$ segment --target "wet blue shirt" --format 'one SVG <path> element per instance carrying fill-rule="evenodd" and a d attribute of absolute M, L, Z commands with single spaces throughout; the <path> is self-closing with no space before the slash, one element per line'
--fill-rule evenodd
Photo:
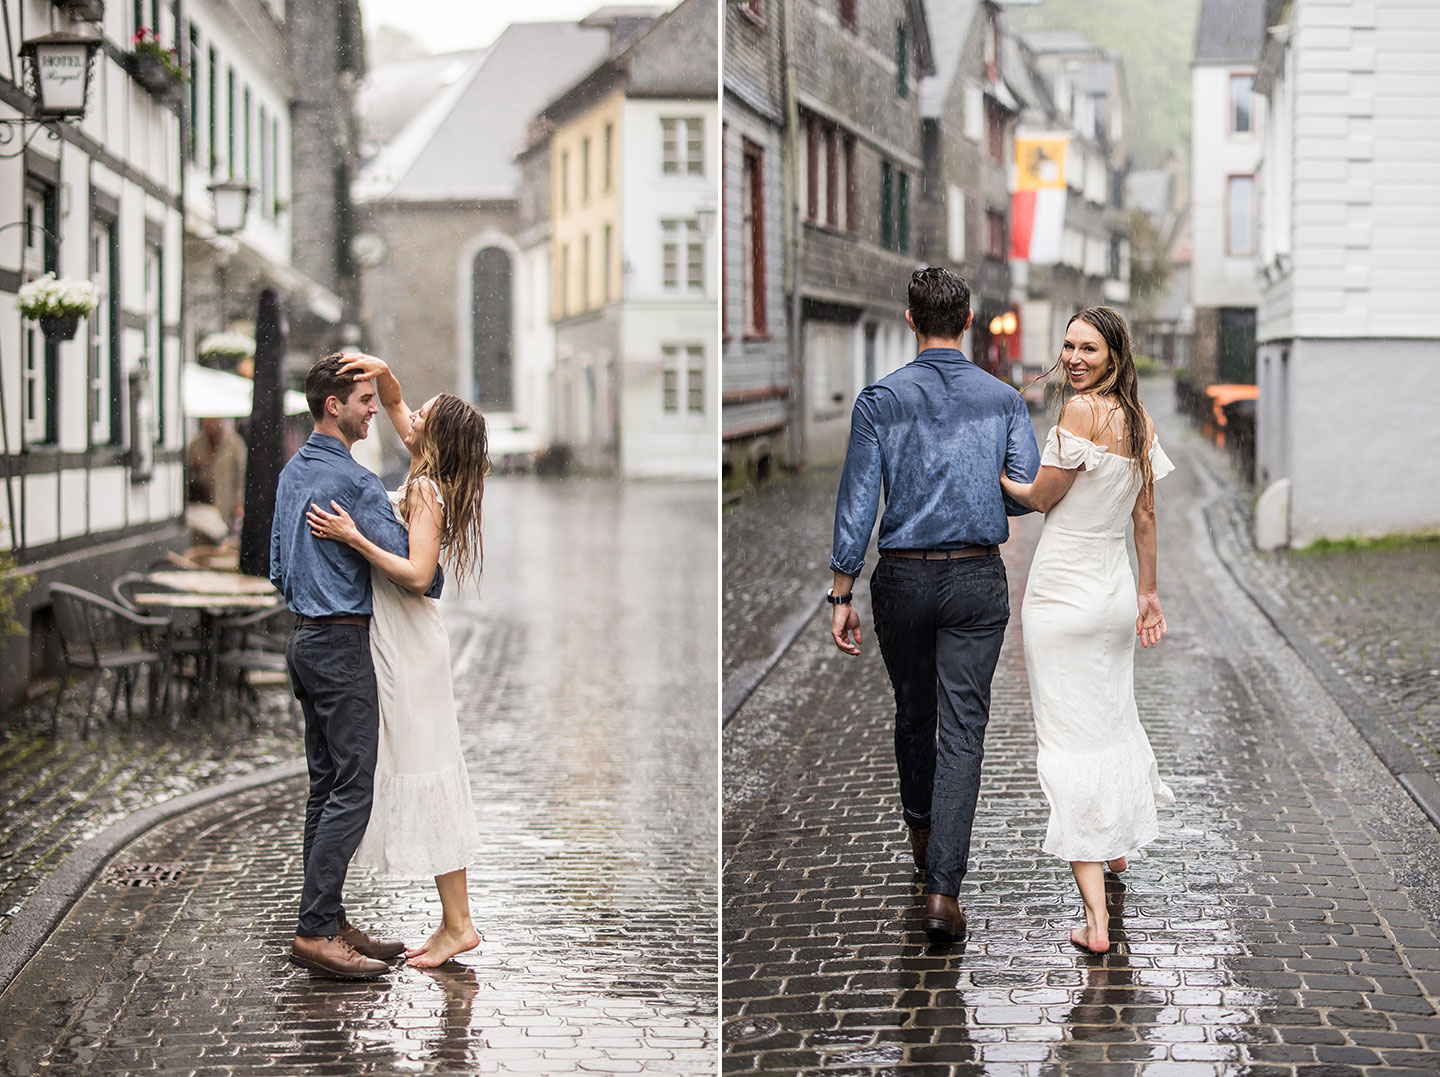
<path fill-rule="evenodd" d="M 395 516 L 380 478 L 354 460 L 342 440 L 315 431 L 286 465 L 279 478 L 272 529 L 270 578 L 282 594 L 289 610 L 310 617 L 372 613 L 371 567 L 359 552 L 340 542 L 313 536 L 304 516 L 312 502 L 329 512 L 332 499 L 345 508 L 362 534 L 384 550 L 408 558 L 408 532 Z M 426 597 L 438 598 L 443 584 L 443 572 L 439 566 Z"/>
<path fill-rule="evenodd" d="M 1002 467 L 1015 482 L 1032 482 L 1039 467 L 1039 454 L 1027 408 L 1018 392 L 967 360 L 958 349 L 931 348 L 920 353 L 915 360 L 861 391 L 854 405 L 849 445 L 837 497 L 831 569 L 854 577 L 860 574 L 882 491 L 886 499 L 877 544 L 884 549 L 941 549 L 1005 543 L 1009 536 L 1007 515 L 1021 515 L 1029 511 L 1004 496 L 998 478 Z"/>

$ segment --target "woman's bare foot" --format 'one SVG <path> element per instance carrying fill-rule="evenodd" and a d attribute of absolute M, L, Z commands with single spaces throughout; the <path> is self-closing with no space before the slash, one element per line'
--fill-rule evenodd
<path fill-rule="evenodd" d="M 457 930 L 448 929 L 442 924 L 423 945 L 406 950 L 407 965 L 422 968 L 436 968 L 458 954 L 474 949 L 479 943 L 478 935 L 472 926 Z"/>
<path fill-rule="evenodd" d="M 1120 874 L 1127 870 L 1128 866 L 1127 858 L 1123 857 L 1112 859 L 1106 862 L 1106 868 L 1113 874 Z"/>
<path fill-rule="evenodd" d="M 1110 950 L 1110 942 L 1106 931 L 1097 931 L 1088 924 L 1084 927 L 1074 929 L 1070 934 L 1070 940 L 1076 947 L 1093 954 L 1102 954 Z"/>

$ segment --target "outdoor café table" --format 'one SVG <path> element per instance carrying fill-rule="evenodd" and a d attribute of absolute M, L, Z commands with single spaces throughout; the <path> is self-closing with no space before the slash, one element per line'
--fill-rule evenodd
<path fill-rule="evenodd" d="M 246 610 L 267 608 L 279 604 L 280 596 L 268 579 L 233 573 L 191 570 L 163 570 L 147 574 L 146 581 L 168 590 L 136 593 L 132 598 L 135 603 L 146 608 L 159 607 L 195 609 L 199 611 L 200 667 L 197 671 L 196 712 L 208 715 L 218 696 L 218 654 L 221 633 L 215 630 L 216 620 Z"/>

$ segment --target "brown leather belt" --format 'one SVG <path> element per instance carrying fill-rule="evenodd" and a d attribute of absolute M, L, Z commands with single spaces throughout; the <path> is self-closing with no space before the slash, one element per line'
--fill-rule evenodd
<path fill-rule="evenodd" d="M 973 545 L 952 549 L 883 549 L 879 551 L 882 557 L 894 557 L 925 560 L 951 560 L 998 554 L 1000 548 L 996 545 Z"/>
<path fill-rule="evenodd" d="M 303 615 L 296 614 L 296 627 L 320 625 L 324 626 L 333 625 L 346 625 L 368 627 L 371 619 L 369 615 L 352 614 L 348 615 L 333 615 L 314 618 Z"/>

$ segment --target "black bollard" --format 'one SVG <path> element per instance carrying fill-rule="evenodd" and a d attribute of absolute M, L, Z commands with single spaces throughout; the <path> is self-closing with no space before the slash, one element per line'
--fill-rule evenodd
<path fill-rule="evenodd" d="M 256 324 L 256 347 L 252 412 L 250 424 L 239 564 L 240 572 L 268 578 L 270 563 L 270 538 L 275 505 L 274 496 L 283 462 L 284 442 L 283 386 L 280 374 L 286 347 L 287 324 L 279 292 L 267 287 L 260 294 Z"/>

